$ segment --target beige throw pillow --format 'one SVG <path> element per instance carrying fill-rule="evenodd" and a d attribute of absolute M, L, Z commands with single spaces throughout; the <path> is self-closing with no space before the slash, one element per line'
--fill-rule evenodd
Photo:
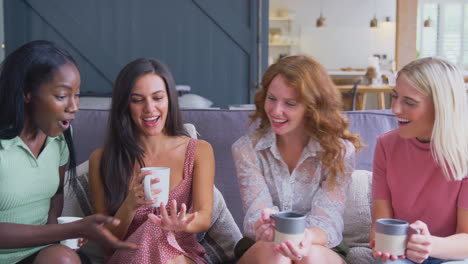
<path fill-rule="evenodd" d="M 355 170 L 352 174 L 352 182 L 348 194 L 344 215 L 344 224 L 343 239 L 350 247 L 362 246 L 368 248 L 369 234 L 371 227 L 371 192 L 372 172 L 364 170 Z"/>

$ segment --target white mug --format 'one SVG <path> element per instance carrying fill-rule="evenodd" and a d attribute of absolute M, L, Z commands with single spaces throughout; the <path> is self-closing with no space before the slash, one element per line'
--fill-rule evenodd
<path fill-rule="evenodd" d="M 157 198 L 157 201 L 149 206 L 154 207 L 160 207 L 161 202 L 167 205 L 169 197 L 170 172 L 170 168 L 164 167 L 146 167 L 141 169 L 141 171 L 149 171 L 153 172 L 149 175 L 146 175 L 143 181 L 145 197 L 146 200 L 152 200 Z M 163 190 L 160 193 L 153 195 L 151 191 L 155 189 L 159 189 Z M 157 183 L 151 184 L 151 180 L 159 177 L 159 182 Z"/>
<path fill-rule="evenodd" d="M 71 249 L 77 249 L 79 248 L 78 243 L 78 238 L 71 238 L 73 239 L 68 239 L 60 241 L 60 244 L 64 245 L 70 248 Z M 69 223 L 83 219 L 80 217 L 62 216 L 60 217 L 58 217 L 57 220 L 58 224 L 64 224 Z"/>
<path fill-rule="evenodd" d="M 405 255 L 405 252 L 407 244 L 407 237 L 409 232 L 414 232 L 419 234 L 420 231 L 409 227 L 409 223 L 405 221 L 396 219 L 379 219 L 376 221 L 375 242 L 375 250 L 384 253 L 388 253 L 391 255 L 400 256 Z"/>

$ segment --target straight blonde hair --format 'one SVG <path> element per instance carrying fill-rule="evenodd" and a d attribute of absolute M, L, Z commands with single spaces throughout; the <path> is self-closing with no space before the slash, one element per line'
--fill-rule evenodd
<path fill-rule="evenodd" d="M 415 60 L 402 68 L 399 72 L 399 76 L 404 75 L 409 82 L 420 92 L 431 97 L 435 108 L 435 118 L 434 125 L 431 137 L 431 150 L 436 161 L 438 163 L 447 179 L 452 180 L 460 180 L 468 175 L 468 99 L 462 72 L 456 65 L 442 58 L 427 57 Z"/>

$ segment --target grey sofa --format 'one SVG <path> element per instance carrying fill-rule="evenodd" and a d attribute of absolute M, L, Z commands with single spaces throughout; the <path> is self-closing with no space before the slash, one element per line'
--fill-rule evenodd
<path fill-rule="evenodd" d="M 207 110 L 182 110 L 184 122 L 194 124 L 199 134 L 198 138 L 203 139 L 211 143 L 214 149 L 216 164 L 215 184 L 223 195 L 227 205 L 238 226 L 242 231 L 243 213 L 234 164 L 231 153 L 231 145 L 240 137 L 253 128 L 248 117 L 251 111 Z M 350 205 L 345 213 L 345 230 L 344 239 L 351 247 L 351 258 L 357 258 L 354 263 L 365 263 L 365 255 L 370 256 L 367 247 L 367 237 L 370 226 L 370 196 L 369 192 L 370 176 L 369 173 L 354 181 L 355 185 L 350 192 L 349 201 Z M 354 111 L 345 113 L 350 121 L 350 128 L 351 132 L 359 134 L 367 146 L 357 155 L 356 170 L 372 171 L 372 158 L 377 136 L 393 129 L 398 125 L 393 114 L 387 110 L 377 110 L 375 111 Z M 73 123 L 74 135 L 78 164 L 87 160 L 91 152 L 103 145 L 107 123 L 108 110 L 81 109 L 77 114 Z M 366 222 L 359 221 L 359 217 L 364 217 Z"/>

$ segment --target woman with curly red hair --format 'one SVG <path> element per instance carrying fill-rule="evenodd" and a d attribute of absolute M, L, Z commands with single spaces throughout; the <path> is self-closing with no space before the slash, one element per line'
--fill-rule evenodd
<path fill-rule="evenodd" d="M 245 238 L 242 243 L 250 238 L 256 240 L 240 259 L 239 263 L 345 263 L 345 254 L 338 249 L 342 239 L 344 207 L 354 165 L 354 154 L 362 145 L 358 136 L 348 132 L 348 121 L 342 114 L 342 103 L 340 94 L 322 65 L 312 58 L 305 56 L 290 56 L 282 59 L 268 68 L 262 79 L 262 87 L 255 96 L 256 111 L 251 117 L 253 121 L 259 120 L 259 128 L 237 140 L 232 147 L 245 214 L 244 225 Z M 303 240 L 297 246 L 289 241 L 277 245 L 273 244 L 274 234 L 274 225 L 269 216 L 278 211 L 292 211 L 306 215 L 306 229 Z"/>

